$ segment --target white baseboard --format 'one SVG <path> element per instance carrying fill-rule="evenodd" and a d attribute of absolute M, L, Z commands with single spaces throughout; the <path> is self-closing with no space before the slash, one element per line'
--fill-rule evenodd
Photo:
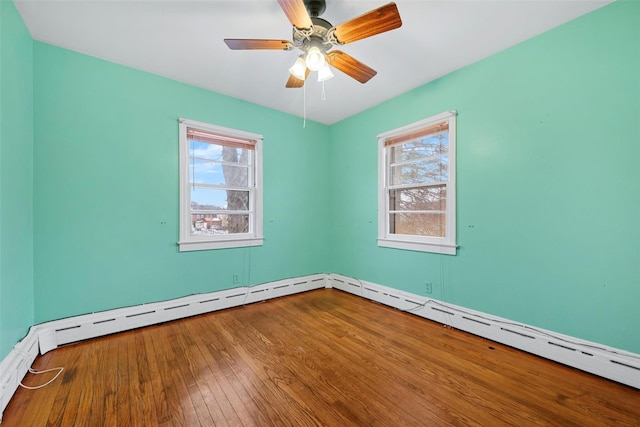
<path fill-rule="evenodd" d="M 10 352 L 0 363 L 0 423 L 2 419 L 2 414 L 19 385 L 38 355 L 38 338 L 37 333 L 32 327 L 27 336 L 14 346 Z"/>
<path fill-rule="evenodd" d="M 2 418 L 2 413 L 38 354 L 43 354 L 61 345 L 124 331 L 192 316 L 316 289 L 325 288 L 328 275 L 324 274 L 307 276 L 281 280 L 249 287 L 242 287 L 203 294 L 198 294 L 172 300 L 117 309 L 77 316 L 35 325 L 31 329 L 26 338 L 19 342 L 5 359 L 0 364 L 0 423 Z"/>
<path fill-rule="evenodd" d="M 321 288 L 335 288 L 492 340 L 635 388 L 640 389 L 640 355 L 582 340 L 424 297 L 337 274 L 318 274 L 257 285 L 189 296 L 172 300 L 105 311 L 34 325 L 29 332 L 0 363 L 0 423 L 4 410 L 38 354 L 43 354 L 61 345 L 155 324 Z"/>
<path fill-rule="evenodd" d="M 462 307 L 371 283 L 331 273 L 329 280 L 330 286 L 455 328 L 582 370 L 605 378 L 640 389 L 640 355 L 519 323 Z"/>
<path fill-rule="evenodd" d="M 63 319 L 38 325 L 40 352 L 44 354 L 60 345 L 174 320 L 261 301 L 292 294 L 326 287 L 327 274 L 313 275 L 276 281 L 249 287 L 242 287 L 202 294 L 193 295 L 171 300 L 111 310 Z"/>

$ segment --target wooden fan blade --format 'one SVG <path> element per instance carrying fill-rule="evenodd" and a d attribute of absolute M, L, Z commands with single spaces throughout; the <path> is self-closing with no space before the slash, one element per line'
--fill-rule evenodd
<path fill-rule="evenodd" d="M 299 79 L 291 74 L 290 73 L 289 78 L 286 84 L 286 88 L 300 88 L 304 86 L 305 81 L 308 76 L 310 72 L 310 71 L 307 67 L 305 76 L 305 80 L 303 80 Z"/>
<path fill-rule="evenodd" d="M 292 42 L 285 40 L 257 39 L 224 39 L 224 41 L 231 50 L 255 50 L 259 49 L 270 50 L 287 50 L 291 48 Z"/>
<path fill-rule="evenodd" d="M 377 72 L 371 68 L 347 54 L 341 51 L 332 51 L 326 54 L 327 61 L 330 65 L 348 75 L 361 83 L 365 83 L 377 74 Z"/>
<path fill-rule="evenodd" d="M 339 25 L 335 27 L 335 35 L 339 42 L 343 44 L 349 43 L 369 37 L 401 27 L 402 23 L 396 4 L 392 2 Z"/>
<path fill-rule="evenodd" d="M 278 0 L 278 3 L 293 26 L 299 29 L 307 29 L 311 28 L 312 24 L 311 18 L 310 18 L 303 0 Z"/>

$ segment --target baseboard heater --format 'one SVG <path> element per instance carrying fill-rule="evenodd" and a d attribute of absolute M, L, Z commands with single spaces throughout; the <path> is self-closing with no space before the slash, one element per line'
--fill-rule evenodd
<path fill-rule="evenodd" d="M 360 280 L 331 273 L 329 280 L 330 286 L 437 322 L 500 343 L 627 385 L 640 389 L 640 355 L 613 348 L 523 324 L 439 301 Z"/>
<path fill-rule="evenodd" d="M 243 287 L 189 296 L 177 299 L 93 313 L 34 325 L 24 339 L 15 345 L 12 351 L 0 363 L 0 423 L 2 413 L 38 354 L 43 354 L 62 345 L 101 336 L 201 314 L 321 288 L 335 288 L 374 301 L 492 340 L 635 388 L 640 389 L 640 355 L 548 331 L 447 303 L 337 274 L 317 274 L 302 277 L 287 279 L 249 287 Z"/>
<path fill-rule="evenodd" d="M 62 345 L 97 337 L 197 315 L 293 294 L 326 287 L 328 277 L 325 273 L 308 276 L 286 279 L 250 287 L 242 287 L 202 294 L 198 294 L 176 299 L 82 315 L 35 325 L 31 327 L 27 337 L 14 346 L 13 350 L 0 363 L 0 423 L 2 413 L 38 354 L 43 354 Z"/>

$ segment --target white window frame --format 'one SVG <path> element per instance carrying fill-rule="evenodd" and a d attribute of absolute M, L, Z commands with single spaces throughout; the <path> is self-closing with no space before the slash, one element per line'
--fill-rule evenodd
<path fill-rule="evenodd" d="M 180 252 L 187 251 L 218 249 L 258 246 L 263 245 L 263 202 L 262 179 L 262 145 L 263 139 L 262 135 L 237 130 L 192 120 L 180 118 L 179 123 L 180 190 L 180 239 L 178 243 Z M 249 193 L 250 197 L 249 204 L 251 212 L 249 216 L 249 233 L 215 235 L 211 236 L 191 235 L 191 207 L 190 148 L 187 136 L 187 128 L 196 129 L 232 138 L 255 141 L 252 172 L 253 178 L 253 187 Z"/>
<path fill-rule="evenodd" d="M 378 136 L 378 246 L 400 249 L 452 255 L 456 255 L 457 250 L 456 235 L 456 111 L 448 111 L 379 135 Z M 448 174 L 446 202 L 446 220 L 445 237 L 416 236 L 390 233 L 389 214 L 389 164 L 388 155 L 391 147 L 384 147 L 387 139 L 410 133 L 443 121 L 448 121 L 449 127 L 449 146 L 448 157 L 449 161 Z"/>

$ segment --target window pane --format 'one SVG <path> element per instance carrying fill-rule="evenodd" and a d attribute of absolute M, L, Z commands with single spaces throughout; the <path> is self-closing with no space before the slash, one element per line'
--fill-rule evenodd
<path fill-rule="evenodd" d="M 444 132 L 394 146 L 390 147 L 390 183 L 394 185 L 416 183 L 426 183 L 448 181 L 448 132 Z"/>
<path fill-rule="evenodd" d="M 389 191 L 389 209 L 392 211 L 446 211 L 446 185 L 439 185 L 437 186 L 403 189 L 393 190 Z"/>
<path fill-rule="evenodd" d="M 227 209 L 237 211 L 249 211 L 249 191 L 237 191 L 227 190 Z"/>
<path fill-rule="evenodd" d="M 245 233 L 249 232 L 249 214 L 191 214 L 191 235 L 209 236 L 230 234 Z"/>
<path fill-rule="evenodd" d="M 449 154 L 448 153 L 448 132 L 445 132 L 433 135 L 420 139 L 415 140 L 391 147 L 391 159 L 392 163 L 404 162 L 429 157 L 437 157 Z"/>
<path fill-rule="evenodd" d="M 222 145 L 193 140 L 190 140 L 190 157 L 195 158 L 206 159 L 247 165 L 249 162 L 249 156 L 251 155 L 251 151 L 243 148 L 229 147 Z"/>
<path fill-rule="evenodd" d="M 219 163 L 211 161 L 194 158 L 190 165 L 190 180 L 195 183 L 235 186 L 242 187 L 248 186 L 248 172 L 249 170 L 247 166 L 239 166 Z"/>
<path fill-rule="evenodd" d="M 410 184 L 419 183 L 430 183 L 448 181 L 448 158 L 445 156 L 435 159 L 424 159 L 411 163 L 391 166 L 390 172 L 392 185 Z"/>
<path fill-rule="evenodd" d="M 439 237 L 445 237 L 446 223 L 446 214 L 404 213 L 390 214 L 390 219 L 389 223 L 390 229 L 390 233 L 397 234 Z"/>
<path fill-rule="evenodd" d="M 249 211 L 249 191 L 239 191 L 204 188 L 195 187 L 191 186 L 191 211 L 215 211 L 224 210 L 245 211 Z"/>

